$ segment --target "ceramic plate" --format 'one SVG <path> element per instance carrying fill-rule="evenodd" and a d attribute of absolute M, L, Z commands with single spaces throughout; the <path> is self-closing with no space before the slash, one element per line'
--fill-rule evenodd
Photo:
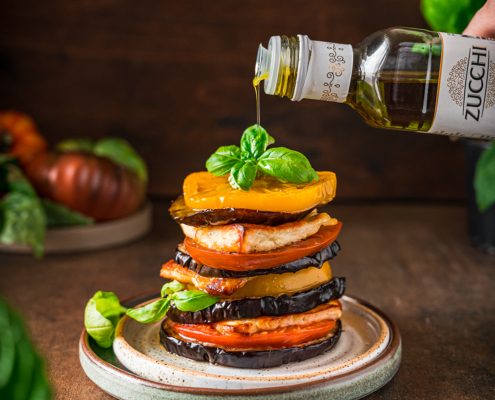
<path fill-rule="evenodd" d="M 152 206 L 148 202 L 144 207 L 134 214 L 118 220 L 99 223 L 87 226 L 80 226 L 52 229 L 48 230 L 45 239 L 45 253 L 47 254 L 97 250 L 111 247 L 130 242 L 143 236 L 149 232 L 152 222 Z M 8 253 L 32 253 L 31 247 L 21 245 L 6 245 L 0 244 L 0 251 Z"/>
<path fill-rule="evenodd" d="M 191 360 L 168 353 L 160 344 L 158 337 L 159 324 L 142 325 L 124 316 L 119 323 L 113 351 L 101 352 L 83 332 L 80 344 L 80 359 L 86 374 L 105 391 L 120 399 L 196 399 L 205 398 L 240 399 L 246 397 L 264 399 L 329 399 L 358 399 L 376 390 L 388 382 L 398 370 L 401 356 L 401 342 L 397 327 L 379 310 L 355 298 L 344 296 L 342 300 L 343 308 L 343 333 L 337 345 L 327 353 L 309 360 L 262 370 L 229 368 Z"/>

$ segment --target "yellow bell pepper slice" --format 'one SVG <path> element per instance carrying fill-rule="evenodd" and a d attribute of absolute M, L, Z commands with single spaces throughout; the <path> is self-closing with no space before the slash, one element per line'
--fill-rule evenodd
<path fill-rule="evenodd" d="M 329 263 L 325 262 L 321 268 L 311 267 L 292 273 L 292 272 L 281 274 L 271 274 L 254 277 L 249 280 L 245 285 L 231 296 L 232 299 L 239 299 L 252 297 L 277 296 L 284 294 L 290 295 L 308 290 L 322 285 L 332 279 L 332 271 Z"/>
<path fill-rule="evenodd" d="M 222 176 L 215 176 L 208 172 L 204 171 L 190 174 L 186 178 L 183 185 L 184 199 L 187 206 L 195 210 L 210 209 L 234 208 L 264 211 L 294 213 L 304 211 L 329 202 L 335 197 L 336 189 L 336 175 L 332 172 L 326 171 L 318 172 L 319 180 L 306 184 L 299 185 L 280 181 L 269 176 L 263 176 L 255 180 L 250 190 L 246 191 L 232 188 L 228 181 L 228 175 Z"/>

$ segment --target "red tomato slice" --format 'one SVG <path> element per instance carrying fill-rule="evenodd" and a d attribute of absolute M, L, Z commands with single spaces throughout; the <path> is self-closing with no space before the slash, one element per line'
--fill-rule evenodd
<path fill-rule="evenodd" d="M 288 246 L 268 252 L 248 253 L 233 253 L 216 251 L 202 247 L 195 243 L 190 238 L 186 238 L 184 242 L 187 251 L 193 259 L 207 266 L 220 269 L 236 271 L 245 271 L 261 269 L 266 269 L 284 264 L 315 253 L 332 243 L 337 237 L 342 227 L 342 223 L 340 221 L 335 225 L 322 227 L 317 233 L 308 238 Z"/>
<path fill-rule="evenodd" d="M 223 334 L 214 329 L 212 324 L 178 324 L 171 321 L 167 321 L 168 325 L 181 339 L 192 342 L 197 342 L 227 349 L 252 349 L 256 350 L 267 349 L 277 349 L 297 346 L 305 343 L 325 337 L 335 327 L 336 321 L 321 321 L 305 326 L 295 326 L 273 331 L 267 331 L 249 335 L 237 333 Z"/>

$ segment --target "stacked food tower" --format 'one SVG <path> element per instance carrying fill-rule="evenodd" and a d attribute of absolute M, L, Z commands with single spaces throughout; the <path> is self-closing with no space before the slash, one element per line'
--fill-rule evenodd
<path fill-rule="evenodd" d="M 268 368 L 291 362 L 304 360 L 324 353 L 335 345 L 341 334 L 341 305 L 338 299 L 344 294 L 345 278 L 333 277 L 329 261 L 341 250 L 336 240 L 342 224 L 324 212 L 318 212 L 317 208 L 333 200 L 336 188 L 336 178 L 333 172 L 318 172 L 309 183 L 288 183 L 267 174 L 258 174 L 246 191 L 235 186 L 229 176 L 209 168 L 212 172 L 196 172 L 186 177 L 183 186 L 183 194 L 171 205 L 170 214 L 181 226 L 185 239 L 178 247 L 174 258 L 163 265 L 160 275 L 164 278 L 180 282 L 189 290 L 199 290 L 215 297 L 216 303 L 200 310 L 191 306 L 192 311 L 180 310 L 172 304 L 161 326 L 160 337 L 162 343 L 168 351 L 191 359 L 240 368 Z"/>

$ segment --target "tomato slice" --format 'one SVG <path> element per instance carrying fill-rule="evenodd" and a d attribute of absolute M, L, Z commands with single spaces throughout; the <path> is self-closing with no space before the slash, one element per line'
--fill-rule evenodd
<path fill-rule="evenodd" d="M 248 253 L 233 253 L 216 251 L 202 247 L 189 238 L 185 239 L 184 244 L 187 251 L 194 260 L 207 266 L 220 269 L 236 271 L 247 271 L 261 269 L 266 269 L 284 264 L 315 253 L 332 243 L 337 237 L 342 227 L 342 223 L 340 221 L 335 225 L 321 227 L 317 233 L 308 238 L 288 246 L 268 252 Z"/>
<path fill-rule="evenodd" d="M 273 331 L 266 331 L 250 335 L 238 333 L 224 334 L 219 332 L 210 324 L 178 324 L 171 321 L 167 321 L 168 325 L 177 335 L 180 339 L 191 342 L 197 342 L 227 349 L 243 350 L 250 349 L 256 350 L 267 349 L 277 349 L 297 346 L 308 342 L 322 338 L 329 334 L 335 326 L 336 322 L 335 320 L 317 322 L 306 326 L 294 326 Z"/>

